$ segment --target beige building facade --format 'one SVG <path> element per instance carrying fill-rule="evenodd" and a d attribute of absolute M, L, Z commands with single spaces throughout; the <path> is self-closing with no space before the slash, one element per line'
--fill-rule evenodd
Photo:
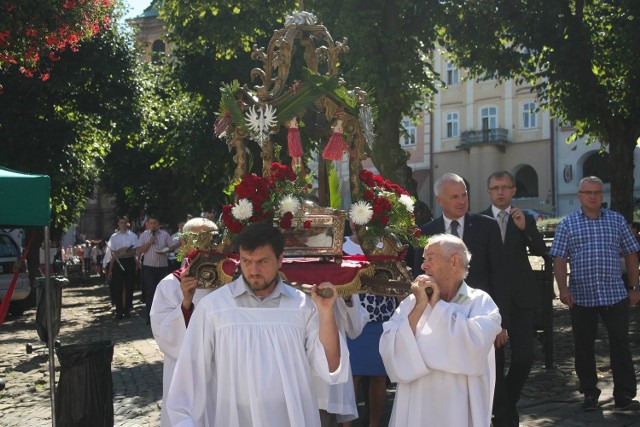
<path fill-rule="evenodd" d="M 154 62 L 159 60 L 165 55 L 170 55 L 173 48 L 172 44 L 167 41 L 166 32 L 163 26 L 163 22 L 159 19 L 159 7 L 160 0 L 153 0 L 150 4 L 141 14 L 129 20 L 128 22 L 135 32 L 136 47 L 141 50 L 141 60 L 145 62 Z"/>
<path fill-rule="evenodd" d="M 418 197 L 433 207 L 435 214 L 439 214 L 431 184 L 445 173 L 452 172 L 463 177 L 467 183 L 470 200 L 470 211 L 475 212 L 483 210 L 489 205 L 486 180 L 491 173 L 500 170 L 507 170 L 516 177 L 518 188 L 514 205 L 550 214 L 553 210 L 553 160 L 552 155 L 553 125 L 548 111 L 540 111 L 530 85 L 518 85 L 513 81 L 507 81 L 501 84 L 494 80 L 478 82 L 474 79 L 469 79 L 465 72 L 447 61 L 442 50 L 433 53 L 434 66 L 447 86 L 436 94 L 429 124 L 424 123 L 418 133 L 424 133 L 432 146 L 429 161 L 422 159 L 422 164 L 431 164 L 431 174 L 416 173 L 416 180 L 429 175 L 431 180 L 419 181 Z M 420 155 L 420 150 L 416 149 L 412 154 L 411 160 Z"/>

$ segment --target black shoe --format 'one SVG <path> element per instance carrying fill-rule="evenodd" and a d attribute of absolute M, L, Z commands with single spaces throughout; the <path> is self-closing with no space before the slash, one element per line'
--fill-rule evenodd
<path fill-rule="evenodd" d="M 516 418 L 514 421 L 512 414 L 508 415 L 503 417 L 493 417 L 491 424 L 492 427 L 518 427 L 520 421 Z"/>
<path fill-rule="evenodd" d="M 596 393 L 592 394 L 585 394 L 584 401 L 582 405 L 582 409 L 586 412 L 587 411 L 593 411 L 598 409 L 598 399 L 600 394 L 600 390 Z"/>
<path fill-rule="evenodd" d="M 635 411 L 640 410 L 640 402 L 627 397 L 625 398 L 621 398 L 615 399 L 615 408 L 622 411 Z"/>
<path fill-rule="evenodd" d="M 511 420 L 512 426 L 518 427 L 519 425 L 519 413 L 516 406 L 514 405 L 512 406 L 510 417 L 511 415 Z"/>

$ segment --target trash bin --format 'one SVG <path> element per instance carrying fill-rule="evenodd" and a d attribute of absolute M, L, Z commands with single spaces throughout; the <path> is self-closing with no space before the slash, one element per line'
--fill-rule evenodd
<path fill-rule="evenodd" d="M 111 364 L 113 356 L 113 341 L 100 341 L 87 344 L 81 344 L 60 346 L 57 350 L 58 359 L 61 367 L 60 377 L 56 391 L 56 425 L 70 427 L 112 427 L 114 423 L 113 396 L 113 385 L 111 371 Z"/>
<path fill-rule="evenodd" d="M 60 276 L 50 277 L 50 289 L 52 317 L 52 325 L 53 341 L 55 341 L 60 330 L 61 320 L 62 287 L 68 284 L 68 279 Z M 36 279 L 35 289 L 36 291 L 36 316 L 35 320 L 37 333 L 41 340 L 46 343 L 48 342 L 48 336 L 46 312 L 45 281 L 46 277 L 40 277 Z"/>

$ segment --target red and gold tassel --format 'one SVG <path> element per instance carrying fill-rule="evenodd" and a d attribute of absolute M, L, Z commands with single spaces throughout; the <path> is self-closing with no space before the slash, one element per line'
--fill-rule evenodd
<path fill-rule="evenodd" d="M 333 133 L 328 142 L 322 154 L 322 158 L 329 160 L 342 160 L 343 156 L 343 151 L 348 151 L 348 146 L 344 140 L 343 133 L 342 121 L 343 115 L 342 110 L 336 114 L 337 123 L 333 129 Z"/>
<path fill-rule="evenodd" d="M 289 123 L 290 125 L 288 131 L 288 153 L 290 157 L 295 158 L 301 158 L 303 155 L 303 151 L 299 129 L 296 117 L 293 117 Z"/>
<path fill-rule="evenodd" d="M 297 121 L 296 117 L 294 117 L 289 121 L 288 138 L 287 137 L 288 145 L 288 153 L 292 160 L 291 165 L 294 170 L 298 167 L 300 168 L 303 177 L 306 175 L 303 164 L 302 160 L 303 154 L 304 156 L 302 145 L 301 138 Z"/>

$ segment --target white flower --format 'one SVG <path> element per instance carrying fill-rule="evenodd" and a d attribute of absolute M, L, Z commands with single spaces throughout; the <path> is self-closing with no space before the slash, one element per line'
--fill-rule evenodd
<path fill-rule="evenodd" d="M 373 211 L 372 207 L 368 202 L 364 201 L 358 201 L 351 206 L 349 210 L 349 216 L 352 221 L 357 225 L 364 225 L 368 223 L 371 219 L 373 215 Z"/>
<path fill-rule="evenodd" d="M 413 199 L 408 195 L 404 194 L 400 196 L 398 201 L 406 207 L 407 211 L 412 212 L 414 211 L 414 203 Z"/>
<path fill-rule="evenodd" d="M 241 221 L 249 219 L 253 214 L 253 205 L 248 199 L 244 198 L 239 200 L 237 204 L 236 203 L 232 209 L 232 214 L 237 220 Z"/>
<path fill-rule="evenodd" d="M 294 214 L 300 209 L 301 205 L 299 199 L 290 194 L 288 194 L 281 198 L 279 205 L 281 215 L 289 212 Z"/>

